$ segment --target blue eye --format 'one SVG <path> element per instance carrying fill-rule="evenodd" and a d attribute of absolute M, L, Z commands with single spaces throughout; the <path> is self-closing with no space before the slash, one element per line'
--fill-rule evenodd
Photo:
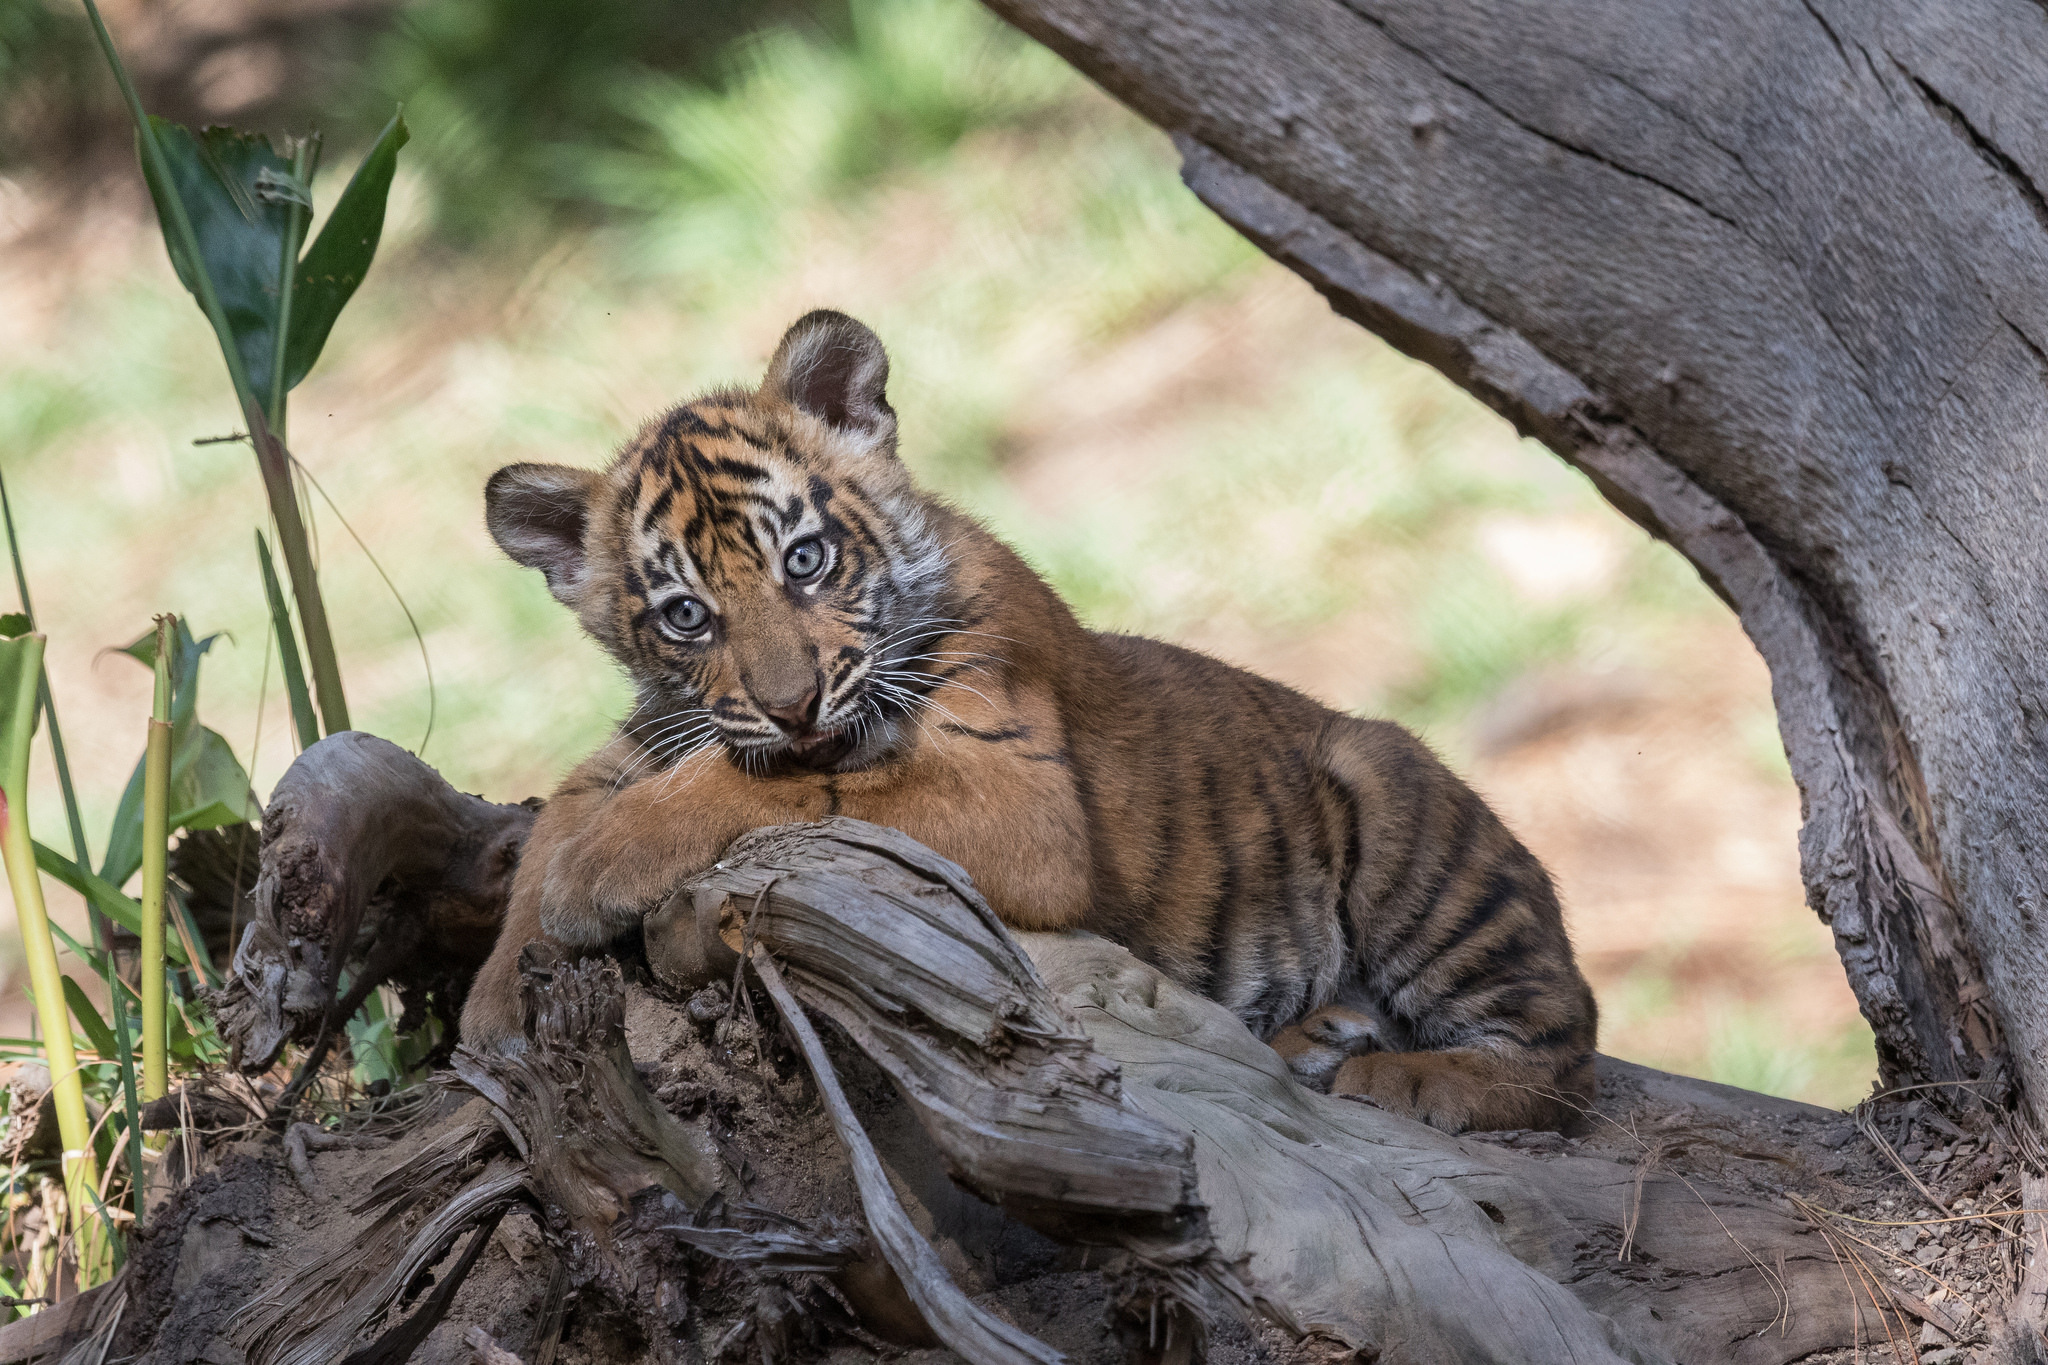
<path fill-rule="evenodd" d="M 708 625 L 710 613 L 702 602 L 692 597 L 680 597 L 662 607 L 662 618 L 671 631 L 686 637 L 700 634 Z"/>
<path fill-rule="evenodd" d="M 785 556 L 785 572 L 792 582 L 802 582 L 815 577 L 824 568 L 827 556 L 822 542 L 816 536 L 798 542 L 789 548 Z"/>

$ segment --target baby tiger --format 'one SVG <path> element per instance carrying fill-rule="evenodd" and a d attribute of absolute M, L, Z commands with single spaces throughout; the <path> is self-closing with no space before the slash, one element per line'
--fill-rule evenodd
<path fill-rule="evenodd" d="M 1005 922 L 1019 929 L 1095 931 L 1233 1010 L 1263 1038 L 1318 1010 L 1324 1016 L 1278 1040 L 1285 1052 L 1337 1058 L 1316 1039 L 1345 1044 L 1331 1086 L 1448 1130 L 1563 1126 L 1591 1094 L 1595 1015 L 1546 872 L 1478 796 L 1397 725 L 1346 717 L 1284 686 L 1171 644 L 1085 629 L 1044 580 L 971 518 L 918 491 L 898 456 L 885 350 L 870 329 L 839 313 L 818 310 L 790 327 L 757 390 L 719 390 L 649 422 L 604 472 L 523 463 L 498 470 L 486 488 L 488 529 L 509 556 L 532 569 L 634 678 L 638 704 L 613 739 L 569 776 L 535 821 L 498 945 L 468 997 L 461 1030 L 473 1047 L 518 1035 L 517 961 L 523 944 L 543 936 L 572 949 L 606 945 L 750 828 L 843 814 L 897 828 L 959 863 Z"/>

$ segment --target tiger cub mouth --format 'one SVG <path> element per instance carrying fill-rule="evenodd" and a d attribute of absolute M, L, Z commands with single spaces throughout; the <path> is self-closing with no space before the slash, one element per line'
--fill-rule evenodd
<path fill-rule="evenodd" d="M 816 770 L 828 768 L 845 758 L 857 742 L 849 727 L 839 727 L 813 731 L 791 737 L 780 756 L 798 767 Z"/>

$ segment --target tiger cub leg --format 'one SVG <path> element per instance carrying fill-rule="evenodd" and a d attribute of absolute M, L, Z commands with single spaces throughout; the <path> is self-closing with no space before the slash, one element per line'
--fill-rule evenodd
<path fill-rule="evenodd" d="M 1478 795 L 1440 763 L 1419 740 L 1392 724 L 1346 720 L 1331 728 L 1324 757 L 1335 809 L 1357 832 L 1345 912 L 1359 950 L 1357 981 L 1408 1050 L 1373 1052 L 1345 1059 L 1332 1078 L 1331 1092 L 1358 1095 L 1446 1130 L 1568 1127 L 1592 1101 L 1596 1014 L 1592 993 L 1576 965 L 1551 878 Z"/>

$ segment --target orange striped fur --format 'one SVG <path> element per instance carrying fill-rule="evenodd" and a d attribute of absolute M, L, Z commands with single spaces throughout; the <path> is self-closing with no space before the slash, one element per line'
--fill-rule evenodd
<path fill-rule="evenodd" d="M 852 318 L 818 311 L 790 329 L 758 390 L 716 392 L 651 421 L 604 472 L 518 464 L 495 474 L 486 493 L 491 531 L 513 559 L 544 572 L 553 591 L 636 680 L 639 703 L 613 739 L 569 777 L 539 816 L 518 873 L 506 929 L 468 999 L 462 1030 L 473 1046 L 507 1042 L 517 1034 L 517 954 L 543 934 L 571 948 L 607 944 L 750 828 L 840 813 L 896 827 L 963 865 L 1005 922 L 1022 929 L 1092 929 L 1229 1007 L 1307 1074 L 1447 1129 L 1563 1126 L 1590 1091 L 1596 1016 L 1546 872 L 1479 797 L 1398 726 L 1341 715 L 1286 687 L 1168 643 L 1089 631 L 1018 556 L 968 517 L 917 491 L 897 455 L 881 343 Z"/>

